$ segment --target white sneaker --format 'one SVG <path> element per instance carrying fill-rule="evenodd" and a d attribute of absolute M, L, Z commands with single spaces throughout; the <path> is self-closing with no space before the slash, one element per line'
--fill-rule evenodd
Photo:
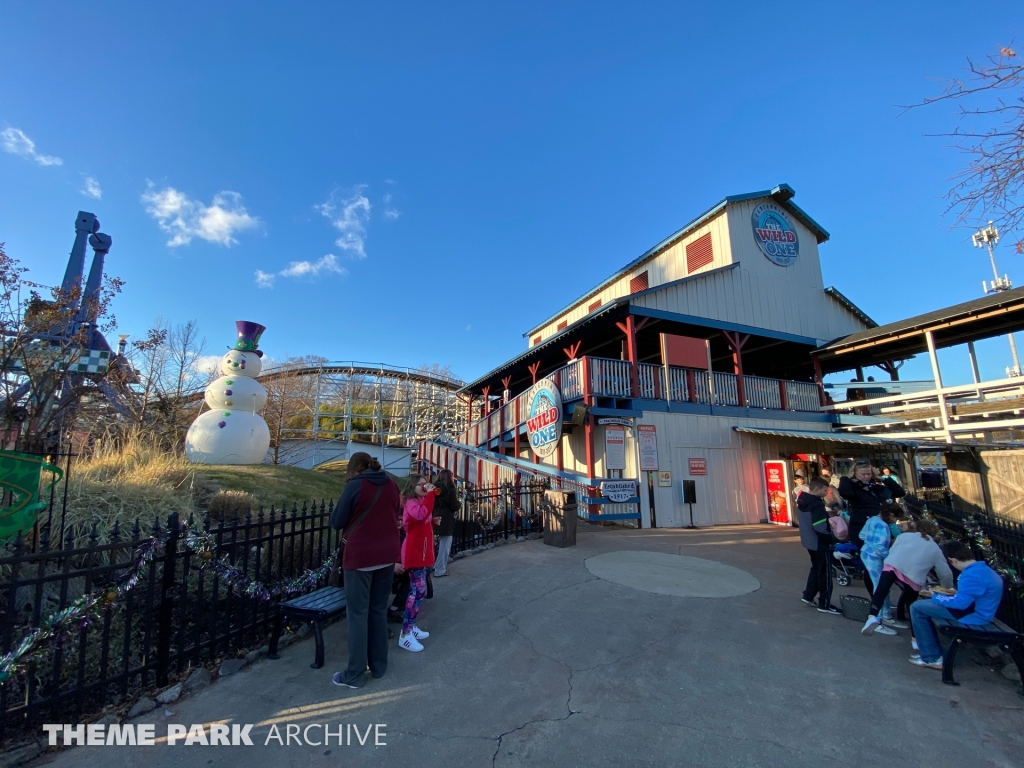
<path fill-rule="evenodd" d="M 869 635 L 880 629 L 883 626 L 877 616 L 870 615 L 866 621 L 862 628 L 861 633 L 865 635 Z"/>
<path fill-rule="evenodd" d="M 421 629 L 414 625 L 412 628 L 411 633 L 417 640 L 421 640 L 426 639 L 430 637 L 430 633 Z"/>
<path fill-rule="evenodd" d="M 883 618 L 882 623 L 887 626 L 896 629 L 909 629 L 910 625 L 908 622 L 892 618 Z"/>
<path fill-rule="evenodd" d="M 883 624 L 879 624 L 874 630 L 876 634 L 894 636 L 899 635 L 897 631 Z"/>
<path fill-rule="evenodd" d="M 912 650 L 917 651 L 919 651 L 919 647 L 918 645 L 917 640 L 912 638 Z"/>
<path fill-rule="evenodd" d="M 412 652 L 419 652 L 424 650 L 424 646 L 420 643 L 418 641 L 411 631 L 409 634 L 400 634 L 398 646 Z"/>

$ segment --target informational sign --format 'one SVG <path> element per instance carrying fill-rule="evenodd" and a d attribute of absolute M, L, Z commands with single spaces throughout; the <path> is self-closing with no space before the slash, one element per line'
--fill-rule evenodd
<path fill-rule="evenodd" d="M 688 459 L 689 471 L 690 476 L 707 476 L 707 462 L 705 458 L 699 458 L 691 457 Z"/>
<path fill-rule="evenodd" d="M 533 452 L 540 457 L 547 457 L 555 452 L 560 442 L 562 433 L 562 403 L 559 391 L 549 379 L 538 381 L 530 390 L 527 399 L 527 431 Z"/>
<path fill-rule="evenodd" d="M 789 525 L 792 521 L 789 494 L 789 482 L 787 462 L 779 460 L 771 460 L 763 462 L 763 470 L 769 522 L 781 525 Z"/>
<path fill-rule="evenodd" d="M 620 503 L 629 501 L 637 496 L 636 482 L 631 480 L 605 480 L 600 483 L 600 492 L 602 496 L 614 502 Z"/>
<path fill-rule="evenodd" d="M 658 487 L 672 487 L 672 476 L 670 471 L 658 471 Z"/>
<path fill-rule="evenodd" d="M 625 456 L 625 431 L 624 427 L 617 425 L 609 425 L 605 427 L 605 465 L 607 470 L 624 470 L 626 467 Z"/>
<path fill-rule="evenodd" d="M 766 202 L 755 207 L 752 214 L 752 222 L 754 238 L 763 254 L 771 261 L 779 266 L 787 267 L 795 263 L 798 257 L 799 246 L 797 233 L 795 228 L 782 208 L 774 202 Z"/>
<path fill-rule="evenodd" d="M 637 436 L 640 460 L 640 471 L 657 471 L 659 468 L 659 463 L 656 426 L 652 425 L 637 425 Z"/>
<path fill-rule="evenodd" d="M 604 418 L 600 418 L 597 423 L 600 425 L 619 425 L 632 428 L 633 424 L 632 420 L 613 417 L 606 417 Z"/>

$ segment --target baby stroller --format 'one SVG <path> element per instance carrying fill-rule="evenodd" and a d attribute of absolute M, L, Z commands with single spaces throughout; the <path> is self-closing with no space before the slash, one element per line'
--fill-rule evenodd
<path fill-rule="evenodd" d="M 840 543 L 835 545 L 832 564 L 833 574 L 839 586 L 848 586 L 853 579 L 863 579 L 865 568 L 859 556 L 859 549 L 851 543 Z"/>

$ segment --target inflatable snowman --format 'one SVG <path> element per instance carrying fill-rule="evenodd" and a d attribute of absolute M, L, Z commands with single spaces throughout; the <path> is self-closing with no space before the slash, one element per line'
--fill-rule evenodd
<path fill-rule="evenodd" d="M 205 391 L 205 401 L 210 410 L 203 413 L 192 423 L 186 436 L 185 447 L 187 460 L 202 464 L 260 464 L 266 458 L 270 442 L 270 433 L 267 425 L 260 414 L 266 402 L 267 396 L 265 388 L 255 380 L 262 368 L 262 351 L 256 349 L 265 327 L 249 321 L 236 321 L 238 336 L 235 347 L 222 358 L 219 369 L 221 374 Z"/>

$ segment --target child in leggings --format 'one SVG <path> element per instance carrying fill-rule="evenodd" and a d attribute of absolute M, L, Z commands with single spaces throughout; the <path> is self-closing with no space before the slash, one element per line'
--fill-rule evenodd
<path fill-rule="evenodd" d="M 399 638 L 399 646 L 411 652 L 421 652 L 424 647 L 420 641 L 429 637 L 429 633 L 416 626 L 420 605 L 426 593 L 426 583 L 427 569 L 434 564 L 432 510 L 435 497 L 435 487 L 422 475 L 414 474 L 409 477 L 404 492 L 403 524 L 406 534 L 402 547 L 402 565 L 408 574 L 410 587 L 404 610 L 402 632 Z"/>

